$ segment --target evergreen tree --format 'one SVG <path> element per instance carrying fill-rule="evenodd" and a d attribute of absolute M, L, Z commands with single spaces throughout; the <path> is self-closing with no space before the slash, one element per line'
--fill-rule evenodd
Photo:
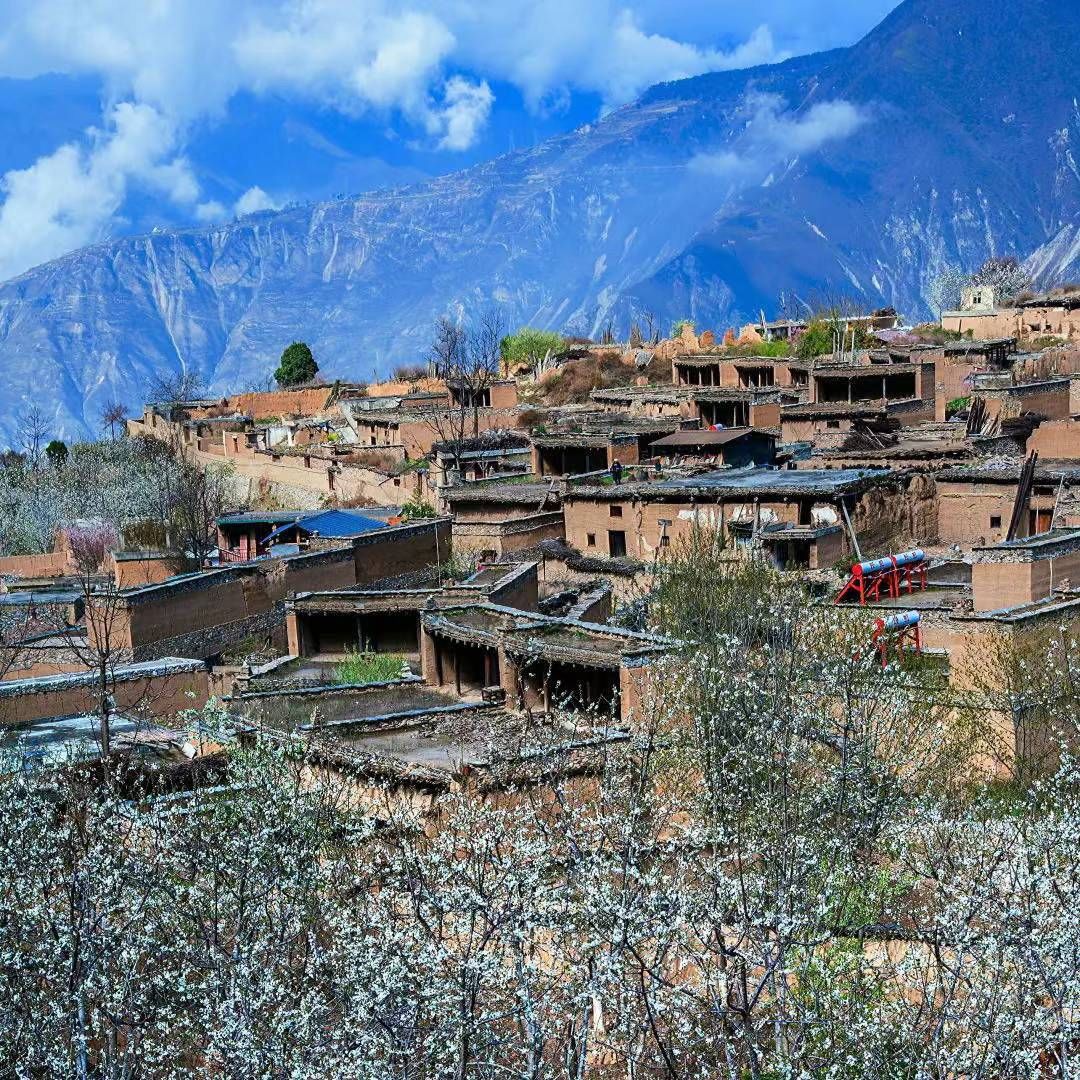
<path fill-rule="evenodd" d="M 293 342 L 282 353 L 279 365 L 273 376 L 279 385 L 285 387 L 294 386 L 312 381 L 319 369 L 309 346 L 302 342 Z"/>

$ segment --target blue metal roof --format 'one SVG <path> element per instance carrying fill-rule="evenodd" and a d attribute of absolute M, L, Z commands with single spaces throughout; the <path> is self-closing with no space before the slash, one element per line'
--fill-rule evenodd
<path fill-rule="evenodd" d="M 332 509 L 309 514 L 294 522 L 287 523 L 272 531 L 263 542 L 268 543 L 276 537 L 294 527 L 308 534 L 317 534 L 323 537 L 350 537 L 386 528 L 387 522 L 368 517 L 348 510 Z"/>

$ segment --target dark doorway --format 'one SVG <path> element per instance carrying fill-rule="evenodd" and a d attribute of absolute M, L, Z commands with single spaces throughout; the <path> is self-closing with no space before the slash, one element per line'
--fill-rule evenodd
<path fill-rule="evenodd" d="M 612 530 L 608 532 L 609 548 L 609 555 L 614 558 L 618 558 L 625 557 L 627 553 L 625 531 L 616 531 Z"/>

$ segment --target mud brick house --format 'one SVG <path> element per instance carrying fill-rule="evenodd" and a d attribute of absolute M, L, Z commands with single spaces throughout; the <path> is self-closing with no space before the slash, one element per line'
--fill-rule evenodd
<path fill-rule="evenodd" d="M 764 321 L 746 324 L 739 331 L 739 341 L 792 341 L 801 333 L 807 329 L 809 324 L 806 320 L 793 320 L 784 318 L 768 322 Z M 849 316 L 842 319 L 843 330 L 848 331 L 857 328 L 873 332 L 892 330 L 900 325 L 900 317 L 894 308 L 884 308 L 865 315 Z"/>
<path fill-rule="evenodd" d="M 1074 461 L 1080 459 L 1080 419 L 1071 418 L 1044 422 L 1035 429 L 1027 440 L 1026 449 L 1030 452 L 1035 451 L 1044 459 L 1063 461 Z"/>
<path fill-rule="evenodd" d="M 461 381 L 449 380 L 447 386 L 451 407 L 469 409 L 493 409 L 502 410 L 515 408 L 518 404 L 518 393 L 516 380 L 497 380 L 483 386 L 469 384 Z"/>
<path fill-rule="evenodd" d="M 638 441 L 637 457 L 638 461 L 647 461 L 651 455 L 651 444 L 657 439 L 685 429 L 697 430 L 701 423 L 694 418 L 636 416 L 623 412 L 586 407 L 563 409 L 546 428 L 534 434 L 534 438 L 591 435 L 608 437 L 633 435 Z"/>
<path fill-rule="evenodd" d="M 1024 413 L 1034 413 L 1051 420 L 1066 420 L 1072 413 L 1071 380 L 1067 378 L 1050 379 L 1019 383 L 1010 382 L 999 386 L 996 379 L 976 376 L 972 396 L 983 400 L 988 418 L 1003 420 L 1017 417 Z"/>
<path fill-rule="evenodd" d="M 443 492 L 443 502 L 453 519 L 453 542 L 456 550 L 478 553 L 485 559 L 491 561 L 533 548 L 545 540 L 561 539 L 564 533 L 559 486 L 555 479 L 539 483 L 511 483 L 494 481 L 458 485 Z"/>
<path fill-rule="evenodd" d="M 410 460 L 426 457 L 438 442 L 443 441 L 447 435 L 460 432 L 462 428 L 462 413 L 451 410 L 434 409 L 416 410 L 395 409 L 383 411 L 357 411 L 354 416 L 357 446 L 398 453 L 404 459 Z M 464 430 L 470 434 L 488 431 L 509 429 L 517 426 L 520 410 L 515 406 L 469 409 L 464 418 Z"/>
<path fill-rule="evenodd" d="M 452 688 L 457 695 L 499 690 L 508 708 L 549 712 L 554 708 L 567 708 L 629 723 L 647 688 L 651 665 L 670 652 L 675 643 L 652 636 L 632 633 L 607 626 L 526 613 L 494 604 L 473 604 L 427 612 L 422 615 L 422 668 L 426 682 L 435 688 Z"/>
<path fill-rule="evenodd" d="M 1039 534 L 997 544 L 975 547 L 972 552 L 972 586 L 975 611 L 987 611 L 1019 607 L 1049 598 L 1055 591 L 1080 586 L 1080 528 L 1056 528 Z"/>
<path fill-rule="evenodd" d="M 663 461 L 671 461 L 684 458 L 704 459 L 716 465 L 736 468 L 750 465 L 769 466 L 776 460 L 776 437 L 773 433 L 746 428 L 683 430 L 657 440 L 650 447 L 652 456 Z"/>
<path fill-rule="evenodd" d="M 212 659 L 249 635 L 284 635 L 285 600 L 293 592 L 346 588 L 420 571 L 446 560 L 449 554 L 450 523 L 443 518 L 412 524 L 391 526 L 365 533 L 341 545 L 302 554 L 259 560 L 177 577 L 162 583 L 118 592 L 116 597 L 117 613 L 108 626 L 112 647 L 141 660 L 167 655 Z"/>
<path fill-rule="evenodd" d="M 1067 340 L 1080 339 L 1080 291 L 1074 290 L 1047 293 L 1029 298 L 1018 304 L 998 306 L 992 289 L 983 288 L 964 291 L 961 306 L 957 311 L 943 312 L 941 324 L 944 329 L 981 338 L 1055 337 Z"/>
<path fill-rule="evenodd" d="M 917 361 L 885 352 L 865 354 L 863 362 L 842 364 L 829 362 L 815 364 L 810 373 L 809 404 L 834 405 L 839 403 L 854 404 L 875 403 L 886 409 L 908 405 L 897 412 L 904 423 L 910 424 L 935 420 L 936 371 L 934 362 Z"/>
<path fill-rule="evenodd" d="M 1012 363 L 1012 357 L 1017 351 L 1017 339 L 1013 337 L 998 337 L 987 339 L 977 339 L 949 342 L 940 347 L 946 361 L 965 361 L 984 371 L 1008 371 Z"/>
<path fill-rule="evenodd" d="M 117 666 L 110 673 L 109 690 L 117 710 L 159 718 L 171 716 L 188 709 L 200 708 L 208 699 L 208 677 L 205 665 L 198 660 L 164 657 L 154 661 Z M 97 673 L 81 671 L 0 682 L 0 726 L 24 724 L 43 719 L 93 713 L 99 705 L 99 677 Z"/>
<path fill-rule="evenodd" d="M 780 429 L 782 444 L 808 443 L 821 448 L 836 447 L 842 444 L 853 431 L 868 429 L 872 431 L 887 430 L 889 426 L 889 411 L 878 404 L 836 402 L 832 403 L 798 404 L 784 407 L 781 411 Z"/>
<path fill-rule="evenodd" d="M 591 397 L 598 405 L 637 416 L 682 418 L 699 420 L 703 426 L 748 427 L 775 429 L 779 427 L 781 406 L 799 401 L 799 393 L 777 387 L 758 389 L 745 389 L 722 387 L 699 389 L 688 387 L 625 387 L 592 391 Z"/>
<path fill-rule="evenodd" d="M 460 583 L 406 587 L 394 584 L 364 589 L 300 593 L 285 605 L 289 655 L 320 660 L 338 660 L 350 651 L 398 653 L 419 660 L 421 612 L 432 607 L 485 602 L 535 612 L 538 600 L 537 563 L 529 562 L 483 566 Z"/>
<path fill-rule="evenodd" d="M 945 468 L 935 474 L 936 495 L 938 504 L 938 541 L 943 544 L 956 544 L 962 547 L 998 543 L 1005 540 L 1017 498 L 1022 462 L 1015 459 L 996 462 L 977 462 Z M 1017 539 L 1048 532 L 1055 523 L 1073 524 L 1064 508 L 1073 502 L 1072 492 L 1080 486 L 1080 467 L 1068 462 L 1040 461 L 1035 469 L 1033 486 L 1020 515 Z M 1063 512 L 1055 514 L 1056 507 Z"/>
<path fill-rule="evenodd" d="M 844 503 L 858 526 L 863 518 L 876 534 L 903 533 L 909 522 L 904 496 L 867 501 L 876 487 L 890 481 L 891 473 L 883 469 L 791 470 L 750 468 L 718 471 L 658 480 L 603 485 L 571 484 L 564 496 L 567 543 L 584 554 L 651 560 L 699 527 L 717 531 L 734 543 L 780 543 L 786 566 L 796 559 L 805 567 L 827 566 L 850 549 L 849 537 L 842 531 Z"/>
<path fill-rule="evenodd" d="M 541 478 L 549 476 L 561 477 L 605 471 L 618 461 L 623 466 L 635 464 L 639 461 L 640 448 L 638 436 L 633 433 L 617 433 L 560 432 L 552 434 L 536 435 L 532 437 L 532 473 Z"/>
<path fill-rule="evenodd" d="M 999 544 L 976 546 L 968 559 L 931 566 L 929 589 L 869 603 L 860 610 L 868 617 L 867 634 L 874 619 L 912 610 L 918 612 L 923 653 L 945 663 L 950 683 L 959 692 L 958 705 L 962 711 L 971 710 L 987 722 L 996 746 L 988 764 L 1006 774 L 1018 756 L 1046 755 L 1053 759 L 1057 748 L 1046 744 L 1042 733 L 1023 707 L 1012 711 L 1008 664 L 1012 650 L 1030 644 L 1043 656 L 1046 647 L 1042 635 L 1060 634 L 1060 626 L 1080 621 L 1080 595 L 1076 587 L 1080 566 L 1080 529 L 1056 529 L 1042 535 Z"/>
<path fill-rule="evenodd" d="M 492 429 L 476 437 L 438 442 L 432 447 L 432 467 L 435 488 L 440 489 L 465 481 L 523 475 L 528 473 L 531 465 L 531 444 L 527 435 L 520 431 Z"/>
<path fill-rule="evenodd" d="M 254 693 L 228 702 L 241 719 L 243 738 L 276 739 L 302 731 L 307 749 L 307 765 L 317 779 L 347 789 L 356 804 L 381 817 L 390 803 L 423 814 L 438 811 L 436 797 L 450 790 L 467 790 L 481 800 L 492 799 L 503 805 L 533 797 L 537 789 L 554 784 L 576 801 L 596 798 L 596 786 L 609 759 L 631 743 L 631 733 L 606 725 L 594 728 L 583 717 L 571 728 L 562 717 L 551 721 L 510 712 L 502 706 L 479 700 L 466 701 L 416 680 L 400 680 L 393 683 L 349 690 Z"/>
<path fill-rule="evenodd" d="M 673 385 L 680 387 L 758 389 L 777 387 L 795 390 L 806 390 L 809 385 L 809 366 L 807 362 L 796 359 L 749 356 L 731 358 L 719 353 L 678 355 L 672 359 Z"/>
<path fill-rule="evenodd" d="M 443 492 L 443 498 L 454 518 L 455 524 L 459 521 L 494 521 L 520 517 L 525 514 L 557 510 L 560 505 L 559 485 L 553 479 L 540 482 L 502 482 L 498 480 L 457 485 Z"/>

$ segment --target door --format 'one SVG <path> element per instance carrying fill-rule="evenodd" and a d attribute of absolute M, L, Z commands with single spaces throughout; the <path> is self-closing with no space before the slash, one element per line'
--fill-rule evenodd
<path fill-rule="evenodd" d="M 1029 526 L 1029 535 L 1033 536 L 1050 531 L 1053 514 L 1052 509 L 1030 509 Z"/>
<path fill-rule="evenodd" d="M 613 531 L 609 530 L 608 534 L 609 542 L 609 553 L 611 557 L 625 557 L 627 553 L 626 548 L 626 536 L 625 531 Z"/>

